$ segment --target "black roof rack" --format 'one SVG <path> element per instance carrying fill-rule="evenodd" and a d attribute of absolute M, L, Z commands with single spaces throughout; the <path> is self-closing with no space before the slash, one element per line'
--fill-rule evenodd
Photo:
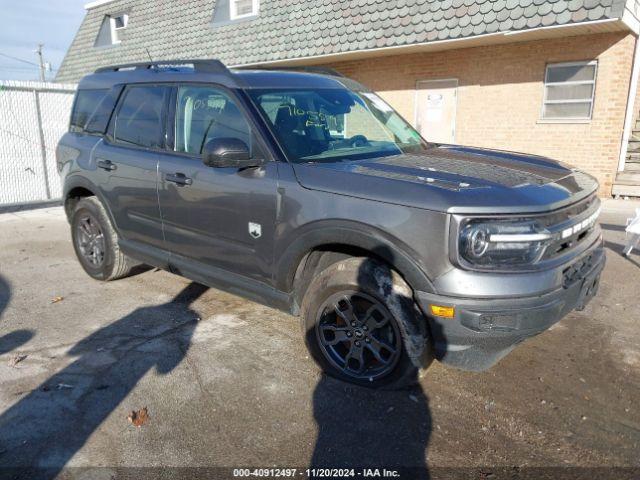
<path fill-rule="evenodd" d="M 226 66 L 219 60 L 196 59 L 194 60 L 174 60 L 147 62 L 124 64 L 98 68 L 95 73 L 117 72 L 121 70 L 128 70 L 132 69 L 139 70 L 149 70 L 166 66 L 173 67 L 192 65 L 196 72 L 209 73 L 230 73 Z"/>
<path fill-rule="evenodd" d="M 261 66 L 248 66 L 236 67 L 237 69 L 250 70 L 264 70 L 301 72 L 321 74 L 334 76 L 339 77 L 346 77 L 343 74 L 329 67 L 313 66 Z"/>

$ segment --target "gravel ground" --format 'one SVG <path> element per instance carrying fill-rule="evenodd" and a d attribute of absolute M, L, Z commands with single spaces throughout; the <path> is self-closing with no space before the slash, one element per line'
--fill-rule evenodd
<path fill-rule="evenodd" d="M 624 224 L 638 203 L 608 200 L 601 218 L 609 257 L 598 295 L 584 311 L 572 313 L 547 332 L 525 342 L 486 373 L 466 373 L 435 363 L 424 375 L 418 387 L 410 391 L 380 392 L 352 387 L 322 376 L 304 349 L 297 318 L 226 293 L 202 287 L 166 272 L 149 270 L 126 279 L 106 284 L 89 279 L 76 261 L 61 208 L 0 214 L 0 468 L 37 466 L 42 478 L 113 478 L 118 467 L 397 467 L 423 467 L 413 471 L 401 471 L 404 479 L 425 476 L 424 466 L 435 477 L 490 478 L 535 467 L 559 467 L 537 471 L 537 475 L 611 475 L 617 478 L 635 474 L 629 469 L 612 473 L 611 467 L 640 467 L 640 254 L 626 260 L 619 254 L 625 241 Z M 233 475 L 231 470 L 135 470 L 138 474 L 160 471 L 218 478 Z M 138 429 L 128 420 L 130 412 L 147 407 L 149 419 Z M 27 475 L 21 470 L 0 470 L 10 478 Z"/>

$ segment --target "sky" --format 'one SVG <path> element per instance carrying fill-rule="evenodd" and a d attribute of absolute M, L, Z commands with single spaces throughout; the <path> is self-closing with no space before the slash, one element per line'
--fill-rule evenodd
<path fill-rule="evenodd" d="M 45 62 L 50 62 L 54 70 L 47 73 L 47 80 L 53 80 L 56 72 L 82 21 L 85 13 L 84 6 L 89 0 L 0 0 L 0 10 L 2 14 L 2 28 L 0 28 L 0 80 L 39 80 L 38 57 L 34 52 L 37 48 L 38 43 L 44 44 L 43 51 Z"/>

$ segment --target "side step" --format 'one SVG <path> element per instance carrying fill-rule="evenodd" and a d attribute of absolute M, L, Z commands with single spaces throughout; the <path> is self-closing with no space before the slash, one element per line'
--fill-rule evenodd
<path fill-rule="evenodd" d="M 631 163 L 627 162 L 625 165 L 624 174 L 631 173 L 640 173 L 640 163 Z"/>
<path fill-rule="evenodd" d="M 640 185 L 640 171 L 633 171 L 625 169 L 623 172 L 619 172 L 617 175 L 614 183 L 618 184 L 631 185 Z"/>
<path fill-rule="evenodd" d="M 640 197 L 640 172 L 634 169 L 629 171 L 626 168 L 625 171 L 618 173 L 614 182 L 612 192 L 612 196 L 625 196 Z"/>
<path fill-rule="evenodd" d="M 612 190 L 612 195 L 615 197 L 640 197 L 640 185 L 627 185 L 614 183 Z"/>
<path fill-rule="evenodd" d="M 612 191 L 612 195 L 615 197 L 621 196 L 626 197 L 640 197 L 640 185 L 623 185 L 614 183 Z"/>

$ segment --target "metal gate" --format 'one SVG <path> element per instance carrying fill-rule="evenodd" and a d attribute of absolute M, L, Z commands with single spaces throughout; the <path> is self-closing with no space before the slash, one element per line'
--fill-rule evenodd
<path fill-rule="evenodd" d="M 0 206 L 4 206 L 43 202 L 60 199 L 62 194 L 60 180 L 56 169 L 55 150 L 58 140 L 67 130 L 76 85 L 34 82 L 0 81 Z"/>

